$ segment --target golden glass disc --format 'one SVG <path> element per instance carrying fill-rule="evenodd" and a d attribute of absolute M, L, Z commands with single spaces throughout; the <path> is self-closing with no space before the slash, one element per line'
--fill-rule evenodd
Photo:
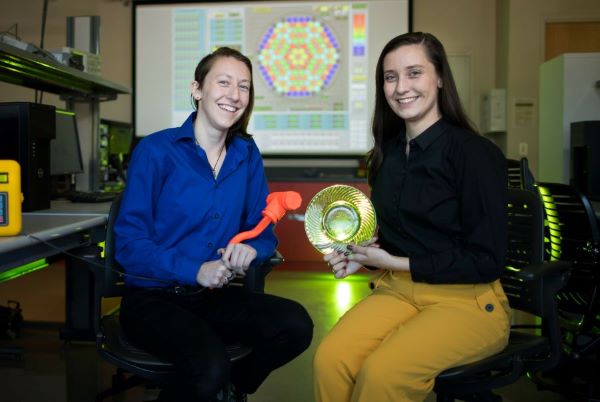
<path fill-rule="evenodd" d="M 335 250 L 346 251 L 346 245 L 350 243 L 359 244 L 369 240 L 375 235 L 376 225 L 376 218 L 374 208 L 366 195 L 354 187 L 345 185 L 333 185 L 322 190 L 314 196 L 307 206 L 305 217 L 305 230 L 310 243 L 324 255 Z"/>

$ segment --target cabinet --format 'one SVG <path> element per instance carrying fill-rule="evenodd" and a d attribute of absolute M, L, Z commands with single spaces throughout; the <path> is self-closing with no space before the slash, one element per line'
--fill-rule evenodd
<path fill-rule="evenodd" d="M 98 132 L 99 122 L 99 102 L 114 100 L 120 94 L 131 94 L 130 88 L 105 80 L 98 76 L 86 73 L 59 63 L 51 58 L 27 52 L 15 47 L 0 43 L 0 80 L 9 83 L 59 95 L 63 100 L 67 101 L 78 117 L 78 122 L 83 159 L 89 163 L 85 166 L 86 174 L 78 178 L 78 187 L 84 190 L 99 189 L 100 181 Z"/>
<path fill-rule="evenodd" d="M 323 261 L 323 255 L 314 248 L 309 242 L 304 229 L 304 214 L 308 204 L 314 196 L 321 190 L 329 186 L 337 184 L 343 184 L 353 186 L 357 188 L 369 196 L 370 192 L 366 180 L 322 181 L 276 181 L 270 180 L 269 185 L 271 192 L 280 191 L 296 191 L 302 196 L 302 203 L 299 209 L 288 213 L 275 227 L 275 232 L 279 240 L 278 250 L 283 256 L 285 260 L 282 269 L 299 270 L 320 270 L 327 271 L 328 267 Z"/>

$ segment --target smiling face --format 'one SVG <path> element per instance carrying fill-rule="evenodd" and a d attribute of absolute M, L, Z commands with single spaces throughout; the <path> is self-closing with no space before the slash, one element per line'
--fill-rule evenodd
<path fill-rule="evenodd" d="M 244 63 L 232 57 L 218 57 L 205 77 L 201 89 L 197 81 L 192 82 L 192 92 L 193 96 L 201 99 L 198 103 L 198 121 L 203 128 L 211 132 L 227 133 L 228 129 L 240 119 L 249 103 L 251 84 L 251 73 Z"/>
<path fill-rule="evenodd" d="M 386 55 L 383 61 L 383 90 L 388 104 L 394 113 L 405 120 L 408 135 L 413 138 L 422 132 L 442 117 L 438 105 L 438 92 L 441 87 L 441 80 L 437 73 L 433 64 L 428 60 L 425 49 L 422 45 L 406 45 L 397 48 Z"/>

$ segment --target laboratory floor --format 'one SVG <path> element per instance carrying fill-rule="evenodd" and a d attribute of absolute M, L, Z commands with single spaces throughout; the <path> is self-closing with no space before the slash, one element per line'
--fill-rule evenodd
<path fill-rule="evenodd" d="M 97 357 L 94 344 L 83 342 L 62 342 L 58 336 L 58 327 L 29 325 L 23 331 L 19 339 L 8 344 L 24 347 L 24 357 L 18 361 L 0 357 L 0 400 L 4 402 L 80 402 L 93 401 L 96 394 L 110 384 L 114 368 Z M 268 277 L 266 291 L 297 300 L 305 306 L 311 315 L 315 324 L 314 339 L 310 348 L 294 361 L 274 372 L 257 392 L 249 397 L 249 402 L 314 402 L 311 374 L 311 361 L 316 347 L 324 335 L 344 312 L 368 292 L 368 277 L 363 274 L 347 280 L 335 280 L 325 271 L 274 271 Z M 525 377 L 515 384 L 500 390 L 505 402 L 566 402 L 567 400 L 552 392 L 540 391 Z M 108 400 L 125 402 L 152 400 L 156 395 L 156 390 L 139 386 Z M 429 395 L 427 402 L 435 402 L 435 395 Z M 0 345 L 8 345 L 5 340 Z"/>

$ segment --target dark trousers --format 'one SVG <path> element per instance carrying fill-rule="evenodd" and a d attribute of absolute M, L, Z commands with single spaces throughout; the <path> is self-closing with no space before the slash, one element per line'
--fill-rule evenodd
<path fill-rule="evenodd" d="M 243 288 L 231 286 L 219 289 L 205 290 L 195 295 L 176 295 L 160 290 L 131 289 L 121 302 L 120 320 L 124 333 L 131 343 L 158 356 L 174 363 L 176 370 L 176 381 L 161 392 L 161 400 L 186 401 L 209 401 L 230 380 L 240 392 L 253 393 L 273 370 L 287 363 L 303 352 L 309 346 L 312 339 L 313 323 L 305 309 L 294 301 L 272 295 L 251 292 Z M 252 347 L 252 353 L 232 365 L 225 350 L 225 344 L 238 342 Z"/>

